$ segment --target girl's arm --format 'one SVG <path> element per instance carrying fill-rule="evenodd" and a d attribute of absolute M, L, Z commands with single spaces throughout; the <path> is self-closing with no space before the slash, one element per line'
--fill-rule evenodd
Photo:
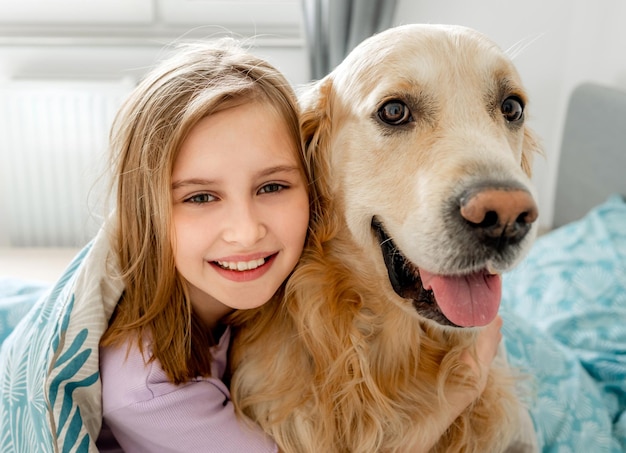
<path fill-rule="evenodd" d="M 177 452 L 212 451 L 257 453 L 268 453 L 277 451 L 275 444 L 258 428 L 249 426 L 237 419 L 227 386 L 218 378 L 198 378 L 181 385 L 172 384 L 157 360 L 146 364 L 137 347 L 132 348 L 126 358 L 126 346 L 101 348 L 101 358 L 100 369 L 102 378 L 104 419 L 119 444 L 126 453 L 155 452 Z"/>

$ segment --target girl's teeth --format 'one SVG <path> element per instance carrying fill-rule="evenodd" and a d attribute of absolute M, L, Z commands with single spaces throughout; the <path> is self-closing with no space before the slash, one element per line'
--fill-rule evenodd
<path fill-rule="evenodd" d="M 217 263 L 223 268 L 231 270 L 243 271 L 247 270 L 251 270 L 256 268 L 264 264 L 266 259 L 261 258 L 260 259 L 243 262 L 232 262 L 218 261 Z"/>

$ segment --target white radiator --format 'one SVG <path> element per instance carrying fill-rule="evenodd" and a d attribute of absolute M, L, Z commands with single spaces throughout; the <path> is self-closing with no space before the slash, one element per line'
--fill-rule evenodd
<path fill-rule="evenodd" d="M 37 247 L 82 246 L 91 238 L 101 223 L 105 192 L 108 182 L 105 171 L 109 129 L 114 116 L 123 98 L 131 88 L 129 81 L 47 81 L 19 80 L 0 85 L 0 245 Z"/>

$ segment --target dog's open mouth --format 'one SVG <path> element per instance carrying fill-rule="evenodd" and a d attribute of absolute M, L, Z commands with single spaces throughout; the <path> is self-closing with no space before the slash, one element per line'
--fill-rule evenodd
<path fill-rule="evenodd" d="M 372 220 L 372 227 L 379 241 L 390 281 L 394 290 L 400 297 L 411 300 L 417 312 L 422 316 L 444 325 L 463 327 L 485 326 L 497 316 L 501 298 L 501 279 L 499 275 L 483 270 L 463 275 L 439 275 L 431 273 L 424 269 L 420 269 L 406 258 L 386 232 L 380 221 L 375 216 Z"/>

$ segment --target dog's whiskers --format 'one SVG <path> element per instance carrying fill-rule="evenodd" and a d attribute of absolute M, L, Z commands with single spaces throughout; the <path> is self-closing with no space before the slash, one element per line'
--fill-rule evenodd
<path fill-rule="evenodd" d="M 545 33 L 540 33 L 534 36 L 529 36 L 520 40 L 507 49 L 505 52 L 512 60 L 522 53 L 522 52 L 536 41 L 543 37 Z"/>

